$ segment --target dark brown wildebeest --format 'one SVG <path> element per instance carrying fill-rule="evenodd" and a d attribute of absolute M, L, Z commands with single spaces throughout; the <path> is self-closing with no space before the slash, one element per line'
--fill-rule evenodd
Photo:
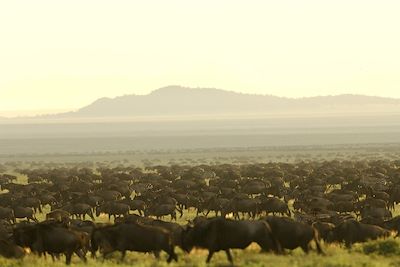
<path fill-rule="evenodd" d="M 368 198 L 363 200 L 362 200 L 355 203 L 355 207 L 356 211 L 361 212 L 364 208 L 368 206 L 372 208 L 383 208 L 383 209 L 387 208 L 387 204 L 384 200 L 372 198 Z"/>
<path fill-rule="evenodd" d="M 214 211 L 216 217 L 220 213 L 221 216 L 224 217 L 230 212 L 232 211 L 230 205 L 230 200 L 226 198 L 218 197 L 211 197 L 207 202 L 201 203 L 197 210 L 197 215 L 201 214 L 199 213 L 201 212 L 205 213 L 206 217 L 211 211 Z"/>
<path fill-rule="evenodd" d="M 264 197 L 260 198 L 261 202 L 259 206 L 259 210 L 260 212 L 264 212 L 264 210 L 267 214 L 272 213 L 272 214 L 279 213 L 282 215 L 286 215 L 290 217 L 291 213 L 289 208 L 287 204 L 283 201 L 275 197 Z"/>
<path fill-rule="evenodd" d="M 328 236 L 331 231 L 335 228 L 335 225 L 333 223 L 325 222 L 321 222 L 317 221 L 319 222 L 315 222 L 311 225 L 318 231 L 319 238 L 325 241 L 327 241 Z"/>
<path fill-rule="evenodd" d="M 119 216 L 125 216 L 129 214 L 130 207 L 128 204 L 113 202 L 108 202 L 103 204 L 98 207 L 96 207 L 96 216 L 98 216 L 102 213 L 108 214 L 109 221 L 110 219 L 111 221 L 111 216 L 114 216 L 114 219 L 118 217 Z"/>
<path fill-rule="evenodd" d="M 72 255 L 74 252 L 86 263 L 86 258 L 82 250 L 84 245 L 80 235 L 68 229 L 59 226 L 51 222 L 44 222 L 34 225 L 28 225 L 20 227 L 14 229 L 14 239 L 17 245 L 24 247 L 29 247 L 32 251 L 37 252 L 41 255 L 46 252 L 52 255 L 59 254 L 65 254 L 66 258 L 66 264 L 70 264 Z"/>
<path fill-rule="evenodd" d="M 381 227 L 374 225 L 364 224 L 359 222 L 355 220 L 347 220 L 338 225 L 329 233 L 328 238 L 328 242 L 345 242 L 346 247 L 350 248 L 352 244 L 359 242 L 365 242 L 369 240 L 374 240 L 381 237 L 390 237 L 390 231 Z"/>
<path fill-rule="evenodd" d="M 240 219 L 239 213 L 242 213 L 244 218 L 246 212 L 250 218 L 255 218 L 255 217 L 258 213 L 259 204 L 257 200 L 253 199 L 247 199 L 234 198 L 230 203 L 229 209 L 230 208 L 233 212 L 235 220 L 236 219 Z"/>
<path fill-rule="evenodd" d="M 161 219 L 161 217 L 169 215 L 171 215 L 171 220 L 176 220 L 176 205 L 170 204 L 162 204 L 158 205 L 154 205 L 147 208 L 144 213 L 145 213 L 145 216 L 154 216 L 158 219 Z"/>
<path fill-rule="evenodd" d="M 383 227 L 383 223 L 386 221 L 382 218 L 380 217 L 373 217 L 367 216 L 369 217 L 365 217 L 360 220 L 361 223 L 366 224 L 376 225 L 382 227 Z"/>
<path fill-rule="evenodd" d="M 381 218 L 385 220 L 391 219 L 392 217 L 392 212 L 386 208 L 380 208 L 368 206 L 365 206 L 363 210 L 361 212 L 361 217 L 363 218 L 370 217 L 377 218 Z"/>
<path fill-rule="evenodd" d="M 171 222 L 167 222 L 160 220 L 142 217 L 139 217 L 139 222 L 143 223 L 142 224 L 154 226 L 163 228 L 170 232 L 172 236 L 173 245 L 178 246 L 182 249 L 182 234 L 184 230 L 183 226 L 177 223 Z"/>
<path fill-rule="evenodd" d="M 397 238 L 400 234 L 400 216 L 395 216 L 393 218 L 383 222 L 382 225 L 385 229 L 392 230 L 397 232 Z"/>
<path fill-rule="evenodd" d="M 10 222 L 15 222 L 15 218 L 13 209 L 6 207 L 0 207 L 0 219 L 6 220 Z"/>
<path fill-rule="evenodd" d="M 314 239 L 318 253 L 323 254 L 321 246 L 319 242 L 318 233 L 316 229 L 309 225 L 301 222 L 297 222 L 290 218 L 284 217 L 270 216 L 266 216 L 261 220 L 268 222 L 274 235 L 277 239 L 281 245 L 283 249 L 288 249 L 292 250 L 300 246 L 304 252 L 308 254 L 310 247 L 310 242 Z"/>
<path fill-rule="evenodd" d="M 104 191 L 100 191 L 96 192 L 96 195 L 100 197 L 105 201 L 114 201 L 120 199 L 121 199 L 122 195 L 120 192 L 112 190 L 102 190 Z"/>
<path fill-rule="evenodd" d="M 70 213 L 66 211 L 60 209 L 56 209 L 46 214 L 46 220 L 54 220 L 60 222 L 67 222 L 69 221 Z"/>
<path fill-rule="evenodd" d="M 354 205 L 352 201 L 338 201 L 334 203 L 332 210 L 336 211 L 340 213 L 345 213 L 354 211 Z"/>
<path fill-rule="evenodd" d="M 12 242 L 8 240 L 2 239 L 0 239 L 0 255 L 6 258 L 15 258 L 19 259 L 25 256 L 25 251 L 21 247 L 16 245 Z"/>
<path fill-rule="evenodd" d="M 70 203 L 72 204 L 68 204 L 61 208 L 69 212 L 72 216 L 76 216 L 76 218 L 80 218 L 85 219 L 86 215 L 87 215 L 94 221 L 95 219 L 92 211 L 92 207 L 89 205 L 85 203 Z"/>
<path fill-rule="evenodd" d="M 238 248 L 243 249 L 250 245 L 252 242 L 256 242 L 264 251 L 273 249 L 276 252 L 281 253 L 281 248 L 279 243 L 275 238 L 267 222 L 263 221 L 256 221 L 244 220 L 238 221 L 222 218 L 224 217 L 217 217 L 203 220 L 193 226 L 188 225 L 183 233 L 182 245 L 185 251 L 189 253 L 193 247 L 196 247 L 208 249 L 209 253 L 206 262 L 209 263 L 214 253 L 222 250 L 226 252 L 227 257 L 230 262 L 233 263 L 233 259 L 230 252 L 230 249 Z"/>
<path fill-rule="evenodd" d="M 7 239 L 7 240 L 12 237 L 12 234 L 13 226 L 10 221 L 6 220 L 0 219 L 0 238 Z"/>
<path fill-rule="evenodd" d="M 121 203 L 129 205 L 130 209 L 130 210 L 134 211 L 137 210 L 140 216 L 142 216 L 146 207 L 146 205 L 145 201 L 139 199 L 135 199 L 131 200 L 132 199 L 124 199 L 119 201 L 119 203 Z"/>
<path fill-rule="evenodd" d="M 33 197 L 26 197 L 19 199 L 18 202 L 21 205 L 25 207 L 28 207 L 33 208 L 33 209 L 35 213 L 39 212 L 42 213 L 41 204 L 42 206 L 42 204 L 39 198 Z"/>
<path fill-rule="evenodd" d="M 32 208 L 28 207 L 24 207 L 16 206 L 17 207 L 13 207 L 14 214 L 15 218 L 19 218 L 20 219 L 25 218 L 29 221 L 31 220 L 37 222 L 39 222 L 38 221 L 34 215 L 34 212 Z"/>
<path fill-rule="evenodd" d="M 177 261 L 178 259 L 174 251 L 171 233 L 163 228 L 133 223 L 123 223 L 94 229 L 91 236 L 91 244 L 92 256 L 95 256 L 96 251 L 100 248 L 103 253 L 103 258 L 114 251 L 118 251 L 122 252 L 121 261 L 123 260 L 126 254 L 126 251 L 149 252 L 153 252 L 158 257 L 160 251 L 165 251 L 169 256 L 166 262 L 170 262 L 173 260 Z"/>

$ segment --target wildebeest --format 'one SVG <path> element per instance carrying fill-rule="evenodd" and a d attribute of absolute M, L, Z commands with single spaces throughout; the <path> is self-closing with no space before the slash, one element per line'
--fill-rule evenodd
<path fill-rule="evenodd" d="M 51 220 L 51 219 L 56 221 L 63 222 L 67 222 L 69 221 L 70 213 L 66 211 L 59 209 L 55 209 L 57 210 L 50 211 L 50 212 L 46 214 L 46 220 Z"/>
<path fill-rule="evenodd" d="M 330 232 L 335 228 L 335 225 L 331 223 L 327 222 L 321 222 L 317 221 L 312 224 L 312 228 L 313 226 L 318 232 L 318 237 L 323 240 L 326 241 Z"/>
<path fill-rule="evenodd" d="M 388 219 L 392 218 L 392 213 L 386 208 L 380 208 L 368 206 L 366 206 L 361 212 L 362 219 L 363 218 L 368 217 L 379 218 Z"/>
<path fill-rule="evenodd" d="M 98 216 L 102 213 L 104 213 L 108 214 L 109 221 L 110 219 L 111 221 L 111 216 L 114 216 L 114 219 L 118 217 L 119 216 L 125 216 L 129 214 L 130 206 L 126 204 L 122 203 L 110 202 L 108 202 L 101 205 L 98 207 L 96 207 L 96 216 Z"/>
<path fill-rule="evenodd" d="M 6 220 L 10 222 L 15 222 L 15 218 L 13 209 L 6 207 L 0 207 L 0 219 L 2 219 Z"/>
<path fill-rule="evenodd" d="M 178 246 L 182 248 L 182 234 L 184 230 L 183 226 L 177 223 L 172 222 L 168 222 L 156 219 L 139 217 L 139 222 L 143 224 L 148 225 L 164 228 L 165 229 L 171 233 L 173 245 Z"/>
<path fill-rule="evenodd" d="M 157 257 L 161 250 L 165 251 L 169 256 L 166 262 L 170 262 L 173 260 L 177 261 L 178 259 L 175 253 L 171 234 L 170 232 L 160 227 L 145 225 L 134 223 L 122 223 L 114 225 L 98 228 L 93 230 L 91 237 L 92 256 L 94 256 L 97 250 L 101 249 L 103 253 L 103 259 L 108 254 L 114 251 L 122 251 L 121 260 L 122 261 L 126 255 L 126 251 L 149 252 L 154 252 Z"/>
<path fill-rule="evenodd" d="M 279 243 L 274 236 L 267 222 L 261 221 L 242 220 L 238 221 L 227 219 L 220 217 L 215 217 L 201 221 L 193 226 L 188 225 L 183 233 L 182 246 L 186 252 L 190 252 L 194 246 L 196 247 L 208 249 L 209 253 L 206 262 L 209 263 L 214 253 L 223 250 L 225 251 L 228 259 L 233 264 L 233 259 L 230 252 L 230 249 L 239 248 L 243 249 L 250 245 L 250 243 L 255 242 L 265 251 L 271 249 L 278 253 L 282 251 Z"/>
<path fill-rule="evenodd" d="M 397 235 L 395 236 L 399 236 L 400 234 L 400 216 L 395 216 L 393 218 L 383 222 L 382 225 L 385 229 L 392 230 L 397 232 Z"/>
<path fill-rule="evenodd" d="M 266 216 L 261 220 L 265 220 L 269 224 L 274 235 L 277 239 L 281 245 L 283 249 L 294 249 L 300 246 L 304 252 L 308 253 L 310 246 L 310 242 L 314 239 L 318 253 L 324 254 L 318 239 L 318 232 L 311 226 L 307 224 L 301 222 L 297 222 L 290 218 L 284 217 L 270 216 Z"/>
<path fill-rule="evenodd" d="M 285 214 L 290 217 L 291 213 L 289 208 L 287 204 L 283 201 L 277 198 L 273 197 L 265 197 L 261 198 L 260 208 L 259 208 L 261 212 L 265 211 L 267 214 L 271 213 L 276 214 L 274 213 L 279 213 L 283 215 Z"/>
<path fill-rule="evenodd" d="M 62 209 L 68 211 L 72 216 L 76 216 L 76 218 L 80 218 L 85 219 L 86 215 L 87 215 L 93 220 L 95 220 L 92 210 L 91 206 L 85 203 L 72 203 L 64 206 Z"/>
<path fill-rule="evenodd" d="M 365 242 L 369 240 L 373 240 L 382 237 L 386 237 L 390 236 L 390 231 L 381 227 L 374 225 L 364 224 L 359 222 L 355 220 L 347 220 L 338 225 L 329 233 L 328 238 L 328 242 L 345 242 L 346 247 L 351 247 L 352 244 L 359 242 Z"/>
<path fill-rule="evenodd" d="M 161 219 L 161 217 L 169 215 L 171 216 L 171 220 L 176 220 L 176 205 L 170 204 L 162 204 L 158 205 L 154 205 L 147 208 L 144 213 L 145 213 L 145 216 L 154 216 L 158 219 Z"/>
<path fill-rule="evenodd" d="M 0 239 L 0 255 L 6 258 L 16 258 L 18 259 L 24 257 L 25 253 L 23 249 L 12 242 L 8 240 L 2 239 Z"/>
<path fill-rule="evenodd" d="M 85 244 L 80 235 L 75 232 L 50 222 L 43 222 L 38 224 L 28 225 L 15 228 L 13 234 L 16 244 L 23 247 L 29 247 L 32 251 L 36 252 L 40 255 L 47 252 L 52 255 L 59 254 L 65 254 L 66 258 L 66 264 L 70 264 L 72 255 L 75 252 L 82 260 L 86 262 L 86 258 L 82 250 Z"/>
<path fill-rule="evenodd" d="M 39 222 L 38 221 L 34 215 L 34 212 L 32 208 L 28 207 L 15 206 L 17 207 L 13 207 L 14 214 L 15 218 L 21 218 L 19 219 L 25 218 L 29 221 L 31 220 L 37 222 Z"/>

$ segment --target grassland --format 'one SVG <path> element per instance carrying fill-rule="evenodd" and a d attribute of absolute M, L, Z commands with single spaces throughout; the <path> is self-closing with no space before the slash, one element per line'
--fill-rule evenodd
<path fill-rule="evenodd" d="M 283 256 L 258 253 L 259 249 L 255 244 L 244 250 L 234 250 L 233 255 L 236 266 L 274 266 L 297 267 L 361 267 L 389 267 L 400 266 L 400 254 L 398 254 L 399 242 L 395 241 L 396 244 L 395 253 L 388 255 L 381 255 L 377 252 L 368 255 L 363 252 L 363 245 L 356 245 L 350 252 L 337 246 L 325 246 L 326 256 L 317 255 L 314 251 L 306 255 L 301 250 L 297 249 Z M 179 262 L 168 264 L 165 262 L 166 254 L 162 254 L 162 260 L 158 261 L 151 255 L 132 252 L 128 253 L 124 262 L 119 262 L 119 253 L 114 253 L 111 258 L 107 259 L 103 262 L 102 259 L 88 259 L 87 265 L 80 261 L 78 257 L 73 257 L 72 266 L 100 267 L 129 266 L 151 267 L 162 266 L 180 267 L 193 266 L 229 266 L 223 251 L 218 253 L 213 257 L 211 264 L 208 265 L 204 262 L 207 254 L 206 250 L 194 250 L 189 256 L 178 249 Z M 34 255 L 27 255 L 22 261 L 8 260 L 0 257 L 0 266 L 5 267 L 28 266 L 41 266 L 45 267 L 56 266 L 66 266 L 62 260 L 53 262 L 50 257 L 46 259 L 38 257 Z"/>
<path fill-rule="evenodd" d="M 33 166 L 43 166 L 49 162 L 63 166 L 79 164 L 88 165 L 99 163 L 105 163 L 112 166 L 127 165 L 145 166 L 151 163 L 156 164 L 173 164 L 171 163 L 194 165 L 216 163 L 226 163 L 243 164 L 255 162 L 266 162 L 273 161 L 294 162 L 302 160 L 356 160 L 381 159 L 400 160 L 399 146 L 370 145 L 368 146 L 340 146 L 267 148 L 251 149 L 167 151 L 152 151 L 136 153 L 125 152 L 118 153 L 70 154 L 48 155 L 23 155 L 7 157 L 0 157 L 0 161 L 8 168 L 7 173 L 16 174 L 15 168 L 29 168 Z M 252 245 L 245 250 L 234 250 L 233 255 L 236 266 L 270 266 L 305 267 L 319 266 L 324 267 L 353 267 L 364 266 L 389 267 L 400 266 L 400 241 L 389 238 L 389 241 L 377 241 L 383 246 L 376 246 L 376 242 L 355 245 L 350 251 L 340 246 L 323 244 L 326 255 L 322 256 L 313 251 L 307 255 L 299 249 L 289 252 L 285 255 L 261 254 L 257 245 Z M 129 266 L 151 267 L 160 266 L 228 266 L 228 262 L 224 253 L 219 251 L 213 258 L 211 264 L 207 265 L 205 261 L 207 254 L 206 250 L 194 250 L 189 256 L 177 248 L 179 263 L 166 264 L 166 254 L 162 254 L 162 259 L 158 262 L 153 255 L 129 252 L 124 262 L 119 262 L 120 253 L 116 252 L 103 262 L 102 259 L 88 259 L 88 263 L 84 264 L 78 257 L 74 256 L 72 262 L 73 266 L 100 267 Z M 0 258 L 0 267 L 29 266 L 65 266 L 63 257 L 54 263 L 50 258 L 41 258 L 29 253 L 22 261 Z M 189 212 L 177 221 L 183 224 L 193 216 L 193 212 Z M 18 182 L 25 183 L 27 178 L 18 174 Z M 100 216 L 95 221 L 108 222 L 107 218 Z M 45 215 L 41 214 L 37 216 L 39 220 L 43 220 Z M 400 210 L 398 207 L 395 214 Z M 47 207 L 44 212 L 48 211 Z"/>

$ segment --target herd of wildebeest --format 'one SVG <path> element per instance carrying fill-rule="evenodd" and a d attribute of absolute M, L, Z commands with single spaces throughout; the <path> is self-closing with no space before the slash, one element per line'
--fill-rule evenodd
<path fill-rule="evenodd" d="M 324 247 L 336 243 L 350 247 L 354 243 L 393 236 L 400 232 L 400 216 L 391 216 L 400 198 L 400 161 L 380 160 L 331 160 L 290 163 L 225 164 L 189 166 L 177 165 L 140 168 L 135 166 L 98 166 L 94 168 L 49 166 L 37 168 L 18 168 L 12 171 L 27 176 L 27 183 L 17 183 L 17 177 L 6 173 L 0 174 L 0 255 L 9 258 L 21 258 L 29 251 L 43 257 L 51 256 L 55 260 L 64 254 L 68 265 L 74 253 L 86 262 L 86 253 L 96 258 L 99 252 L 103 259 L 115 251 L 120 251 L 122 262 L 127 251 L 152 253 L 157 259 L 162 251 L 168 254 L 167 262 L 178 261 L 176 246 L 188 254 L 193 248 L 208 249 L 207 263 L 216 251 L 224 251 L 229 261 L 233 261 L 230 249 L 243 249 L 255 242 L 260 246 L 261 252 L 282 254 L 299 247 L 307 254 L 311 248 L 324 255 Z M 188 214 L 194 215 L 188 220 L 179 220 L 184 214 L 186 219 Z M 37 217 L 43 218 L 39 223 Z"/>

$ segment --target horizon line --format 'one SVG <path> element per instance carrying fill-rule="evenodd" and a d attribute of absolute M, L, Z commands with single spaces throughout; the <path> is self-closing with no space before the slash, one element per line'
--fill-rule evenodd
<path fill-rule="evenodd" d="M 297 97 L 281 96 L 270 94 L 250 93 L 212 87 L 193 87 L 178 85 L 168 85 L 153 90 L 145 94 L 141 94 L 129 93 L 112 97 L 99 97 L 92 101 L 88 104 L 80 107 L 62 108 L 54 108 L 56 109 L 49 108 L 27 109 L 22 109 L 20 110 L 16 109 L 0 110 L 0 118 L 5 119 L 33 118 L 39 118 L 43 116 L 52 115 L 56 115 L 66 113 L 75 112 L 87 106 L 89 106 L 102 99 L 108 99 L 112 100 L 124 97 L 135 96 L 149 96 L 158 91 L 169 88 L 196 90 L 211 90 L 222 91 L 230 93 L 245 95 L 257 96 L 264 97 L 274 97 L 283 99 L 296 100 L 308 99 L 312 98 L 325 97 L 353 96 L 367 97 L 387 99 L 400 100 L 400 98 L 394 97 L 374 95 L 363 94 L 349 93 L 333 94 L 323 95 L 305 96 Z M 15 113 L 17 115 L 6 115 L 11 113 Z M 27 115 L 27 113 L 37 113 L 32 115 Z"/>

